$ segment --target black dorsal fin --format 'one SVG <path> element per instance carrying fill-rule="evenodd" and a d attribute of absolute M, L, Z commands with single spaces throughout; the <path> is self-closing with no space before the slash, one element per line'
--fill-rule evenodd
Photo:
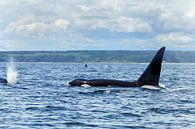
<path fill-rule="evenodd" d="M 161 68 L 162 61 L 165 49 L 165 47 L 162 47 L 156 54 L 148 66 L 144 72 L 138 80 L 138 82 L 144 85 L 151 85 L 158 86 L 159 84 L 159 80 L 160 76 Z"/>

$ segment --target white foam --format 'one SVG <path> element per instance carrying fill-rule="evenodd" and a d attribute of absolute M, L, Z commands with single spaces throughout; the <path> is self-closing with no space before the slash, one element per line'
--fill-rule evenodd
<path fill-rule="evenodd" d="M 163 88 L 167 88 L 166 87 L 164 84 L 160 83 L 159 82 L 159 86 Z"/>
<path fill-rule="evenodd" d="M 17 72 L 15 68 L 14 61 L 13 63 L 12 58 L 9 64 L 8 63 L 7 72 L 7 81 L 9 85 L 14 85 L 17 81 Z"/>
<path fill-rule="evenodd" d="M 152 90 L 160 90 L 164 88 L 160 86 L 147 85 L 143 85 L 141 88 Z"/>
<path fill-rule="evenodd" d="M 110 92 L 109 90 L 106 90 L 102 93 L 107 94 L 111 93 Z"/>

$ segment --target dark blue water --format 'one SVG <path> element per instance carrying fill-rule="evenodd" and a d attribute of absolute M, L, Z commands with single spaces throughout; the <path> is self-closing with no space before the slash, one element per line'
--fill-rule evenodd
<path fill-rule="evenodd" d="M 86 88 L 82 87 L 70 87 L 67 85 L 68 81 L 77 78 L 84 78 L 88 79 L 93 78 L 97 78 L 129 80 L 136 80 L 144 70 L 147 64 L 88 64 L 88 68 L 84 68 L 84 64 L 43 63 L 17 63 L 16 65 L 18 72 L 18 83 L 13 86 L 8 86 L 0 84 L 0 129 L 56 129 L 95 128 L 116 129 L 123 128 L 150 128 L 157 128 L 162 129 L 169 128 L 173 128 L 177 129 L 182 128 L 195 128 L 195 64 L 164 64 L 162 70 L 161 83 L 165 85 L 166 89 L 159 91 L 146 90 L 139 88 L 115 88 L 97 87 L 99 88 L 90 87 Z M 0 77 L 6 77 L 6 63 L 0 63 Z"/>

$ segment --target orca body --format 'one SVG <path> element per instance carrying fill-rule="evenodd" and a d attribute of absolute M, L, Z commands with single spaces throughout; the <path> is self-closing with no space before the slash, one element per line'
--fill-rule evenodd
<path fill-rule="evenodd" d="M 159 85 L 159 81 L 161 69 L 162 61 L 165 49 L 165 47 L 162 47 L 156 54 L 144 72 L 137 81 L 133 81 L 133 82 L 117 80 L 107 79 L 94 79 L 90 80 L 82 79 L 76 79 L 70 82 L 69 81 L 69 85 L 74 86 L 109 86 L 126 87 L 141 87 L 147 85 L 147 86 L 151 86 L 160 87 Z"/>
<path fill-rule="evenodd" d="M 1 78 L 0 79 L 0 83 L 3 84 L 7 84 L 8 83 L 7 79 Z"/>
<path fill-rule="evenodd" d="M 74 80 L 70 82 L 69 81 L 69 85 L 74 86 L 88 86 L 86 85 L 91 86 L 115 86 L 130 87 L 128 86 L 135 87 L 139 85 L 139 83 L 137 82 L 131 82 L 118 80 L 104 79 L 94 79 L 90 80 L 82 79 L 76 79 Z"/>

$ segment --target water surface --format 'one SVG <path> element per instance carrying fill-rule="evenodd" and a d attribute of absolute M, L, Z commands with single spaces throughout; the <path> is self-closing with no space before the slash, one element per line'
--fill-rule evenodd
<path fill-rule="evenodd" d="M 138 88 L 117 88 L 97 87 L 99 88 L 90 87 L 86 88 L 82 87 L 71 87 L 66 84 L 71 80 L 77 78 L 93 79 L 102 78 L 107 79 L 136 80 L 142 73 L 147 65 L 148 64 L 88 64 L 88 68 L 85 68 L 85 64 L 48 63 L 17 63 L 16 65 L 18 72 L 18 82 L 13 86 L 7 86 L 0 83 L 0 129 L 68 129 L 81 128 L 103 128 L 107 129 L 130 128 L 147 128 L 145 129 L 158 128 L 162 129 L 169 128 L 195 128 L 195 64 L 163 64 L 162 73 L 160 82 L 166 86 L 166 89 L 159 91 L 155 91 Z M 0 77 L 6 77 L 6 63 L 0 63 Z"/>

